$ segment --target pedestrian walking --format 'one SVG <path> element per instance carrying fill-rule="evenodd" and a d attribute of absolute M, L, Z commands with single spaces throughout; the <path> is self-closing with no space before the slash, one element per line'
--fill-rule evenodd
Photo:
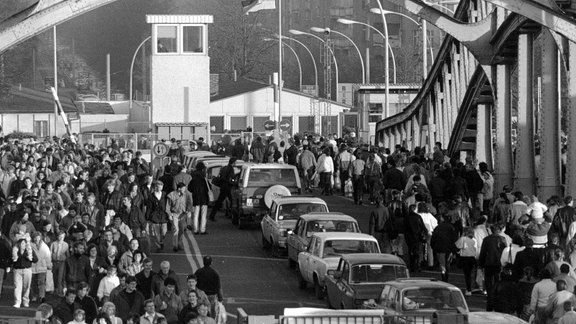
<path fill-rule="evenodd" d="M 19 239 L 16 243 L 12 250 L 12 257 L 14 272 L 14 308 L 29 307 L 29 300 L 30 288 L 32 277 L 32 264 L 38 261 L 38 259 L 32 248 L 31 243 L 25 239 Z"/>
<path fill-rule="evenodd" d="M 196 170 L 192 175 L 192 179 L 189 184 L 188 189 L 192 194 L 193 216 L 192 223 L 187 225 L 187 228 L 197 234 L 207 234 L 206 227 L 208 206 L 210 202 L 211 185 L 206 178 L 206 168 L 204 163 L 201 161 L 196 164 Z"/>

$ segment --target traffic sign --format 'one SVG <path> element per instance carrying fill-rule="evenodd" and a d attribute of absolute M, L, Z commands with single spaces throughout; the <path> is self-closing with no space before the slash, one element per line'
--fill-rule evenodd
<path fill-rule="evenodd" d="M 281 130 L 284 131 L 288 131 L 290 129 L 291 125 L 290 121 L 288 120 L 282 120 L 279 125 Z"/>
<path fill-rule="evenodd" d="M 161 157 L 159 158 L 166 156 L 169 150 L 167 145 L 161 142 L 157 143 L 156 143 L 153 148 L 153 152 L 156 158 L 157 157 Z"/>
<path fill-rule="evenodd" d="M 276 125 L 275 121 L 269 120 L 267 120 L 264 124 L 264 129 L 268 131 L 273 130 L 275 129 Z"/>

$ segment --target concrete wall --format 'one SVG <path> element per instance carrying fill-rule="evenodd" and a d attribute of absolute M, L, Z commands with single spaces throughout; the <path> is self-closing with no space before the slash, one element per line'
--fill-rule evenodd
<path fill-rule="evenodd" d="M 210 91 L 209 66 L 209 57 L 205 55 L 190 55 L 161 54 L 152 56 L 151 62 L 152 98 L 152 123 L 167 122 L 209 122 Z"/>
<path fill-rule="evenodd" d="M 102 132 L 105 128 L 112 132 L 125 133 L 131 131 L 128 127 L 129 114 L 87 114 L 85 115 L 81 115 L 81 132 Z"/>
<path fill-rule="evenodd" d="M 0 120 L 3 130 L 3 134 L 8 134 L 14 131 L 34 133 L 34 127 L 35 121 L 46 121 L 48 128 L 48 135 L 52 135 L 54 130 L 54 122 L 56 122 L 56 132 L 57 136 L 61 136 L 67 133 L 64 124 L 58 115 L 55 121 L 54 114 L 0 114 Z M 79 121 L 73 121 L 71 124 L 71 131 L 76 133 L 80 132 Z"/>

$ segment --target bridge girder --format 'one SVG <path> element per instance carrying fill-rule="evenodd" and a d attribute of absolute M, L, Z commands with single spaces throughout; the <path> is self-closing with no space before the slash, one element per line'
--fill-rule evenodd
<path fill-rule="evenodd" d="M 37 4 L 12 16 L 4 21 L 0 22 L 0 53 L 1 53 L 13 46 L 45 31 L 54 26 L 85 13 L 100 7 L 111 3 L 118 0 L 40 0 Z"/>

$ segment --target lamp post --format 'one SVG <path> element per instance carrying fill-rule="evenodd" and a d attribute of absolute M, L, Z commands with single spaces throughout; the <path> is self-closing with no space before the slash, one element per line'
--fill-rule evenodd
<path fill-rule="evenodd" d="M 306 35 L 311 36 L 317 39 L 323 43 L 325 46 L 326 42 L 326 41 L 322 39 L 322 38 L 316 35 L 298 30 L 290 29 L 289 32 L 294 35 Z M 336 83 L 336 88 L 338 89 L 339 82 L 338 71 L 338 66 L 337 62 L 336 57 L 333 51 L 330 47 L 328 47 L 329 51 L 331 54 L 333 58 L 335 67 Z M 336 101 L 338 101 L 338 91 L 336 91 Z M 329 98 L 327 99 L 331 99 L 333 98 Z"/>
<path fill-rule="evenodd" d="M 362 84 L 366 84 L 366 74 L 364 62 L 362 55 L 358 47 L 352 39 L 346 35 L 338 31 L 334 30 L 332 30 L 329 28 L 311 27 L 310 30 L 320 33 L 334 33 L 343 37 L 347 39 L 355 48 L 359 56 L 361 64 L 362 70 Z"/>
<path fill-rule="evenodd" d="M 384 118 L 388 117 L 389 111 L 389 51 L 391 51 L 390 45 L 388 39 L 387 27 L 385 27 L 385 34 L 384 34 L 376 28 L 366 23 L 361 22 L 343 18 L 338 18 L 337 22 L 348 25 L 355 24 L 362 25 L 371 29 L 378 33 L 383 38 L 385 42 L 385 46 L 388 50 L 384 50 L 385 56 L 385 89 L 385 99 Z M 386 26 L 386 22 L 384 25 Z"/>
<path fill-rule="evenodd" d="M 296 58 L 298 64 L 299 70 L 299 91 L 303 90 L 302 89 L 302 68 L 300 59 L 293 47 L 285 43 L 282 43 L 283 46 L 285 46 L 290 49 Z M 275 38 L 264 38 L 264 41 L 279 41 L 279 39 Z"/>
<path fill-rule="evenodd" d="M 393 84 L 396 84 L 397 82 L 397 66 L 395 58 L 395 55 L 390 46 L 389 46 L 388 50 L 389 50 L 393 65 Z M 384 48 L 384 45 L 380 44 L 374 44 L 374 46 L 380 47 Z"/>
<path fill-rule="evenodd" d="M 316 96 L 318 96 L 318 74 L 316 62 L 314 57 L 312 53 L 308 47 L 305 44 L 294 38 L 286 36 L 280 36 L 284 39 L 287 39 L 295 42 L 299 44 L 304 47 L 309 54 L 312 60 L 314 68 L 315 76 L 315 82 L 316 92 Z M 278 37 L 278 35 L 275 36 Z"/>
<path fill-rule="evenodd" d="M 417 21 L 409 16 L 398 12 L 386 10 L 382 10 L 378 8 L 373 8 L 369 11 L 376 14 L 384 14 L 382 15 L 391 14 L 398 15 L 406 18 L 410 20 L 422 28 L 423 56 L 423 80 L 427 72 L 427 54 L 428 40 L 426 24 L 425 20 L 422 21 L 422 24 Z M 433 50 L 430 45 L 430 50 L 431 60 L 434 60 Z"/>
<path fill-rule="evenodd" d="M 424 1 L 423 0 L 424 4 L 431 6 L 436 6 L 445 10 L 449 12 L 453 15 L 455 14 L 455 11 L 441 4 L 457 4 L 460 2 L 456 1 L 446 1 L 434 2 L 428 1 Z"/>
<path fill-rule="evenodd" d="M 130 75 L 129 94 L 130 98 L 129 105 L 129 109 L 132 109 L 133 103 L 133 68 L 136 56 L 141 47 L 143 46 L 145 42 L 151 39 L 151 35 L 150 37 L 145 38 L 139 45 L 135 51 L 132 58 L 130 69 Z"/>
<path fill-rule="evenodd" d="M 385 55 L 384 60 L 385 58 L 385 118 L 389 117 L 389 60 L 389 55 L 388 51 L 384 51 Z M 383 23 L 383 27 L 385 39 L 385 47 L 388 48 L 389 46 L 389 36 L 386 18 L 382 11 L 381 16 Z M 375 0 L 380 10 L 383 11 L 382 5 L 380 0 Z"/>

